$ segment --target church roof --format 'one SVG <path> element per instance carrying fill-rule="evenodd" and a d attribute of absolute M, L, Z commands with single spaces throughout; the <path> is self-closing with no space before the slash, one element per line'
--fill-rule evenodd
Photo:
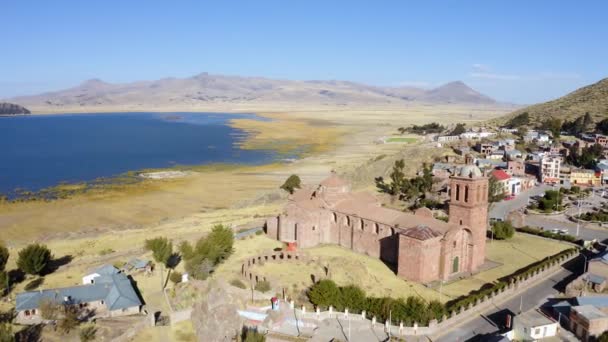
<path fill-rule="evenodd" d="M 403 235 L 420 240 L 426 240 L 441 236 L 443 235 L 427 226 L 421 225 L 420 225 L 413 228 L 408 229 L 401 233 Z"/>

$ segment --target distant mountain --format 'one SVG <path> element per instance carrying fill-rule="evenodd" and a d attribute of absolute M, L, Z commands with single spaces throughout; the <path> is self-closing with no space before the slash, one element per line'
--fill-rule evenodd
<path fill-rule="evenodd" d="M 231 108 L 277 106 L 379 106 L 403 106 L 413 102 L 440 103 L 496 104 L 494 100 L 473 90 L 461 82 L 452 82 L 435 89 L 429 90 L 411 87 L 380 87 L 345 81 L 300 81 L 271 79 L 256 77 L 247 77 L 201 74 L 187 78 L 166 78 L 154 81 L 144 81 L 122 84 L 112 84 L 96 79 L 89 80 L 73 88 L 31 96 L 16 97 L 10 100 L 29 107 L 43 110 L 48 109 L 56 111 L 65 108 L 93 109 L 98 108 L 176 108 L 183 109 L 214 106 L 222 106 Z"/>
<path fill-rule="evenodd" d="M 608 118 L 608 78 L 604 78 L 598 82 L 578 89 L 560 98 L 551 101 L 530 106 L 520 109 L 504 117 L 499 121 L 505 122 L 511 118 L 525 112 L 528 112 L 533 122 L 541 122 L 550 117 L 555 118 L 572 120 L 588 112 L 596 119 L 603 119 Z"/>
<path fill-rule="evenodd" d="M 0 102 L 0 115 L 8 115 L 27 114 L 31 114 L 31 112 L 27 109 L 26 108 L 16 104 L 3 102 Z"/>

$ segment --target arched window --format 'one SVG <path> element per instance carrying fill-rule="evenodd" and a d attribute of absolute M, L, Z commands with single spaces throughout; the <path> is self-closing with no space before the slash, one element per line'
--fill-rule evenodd
<path fill-rule="evenodd" d="M 390 229 L 391 234 L 392 235 L 390 236 L 395 235 L 395 229 L 393 228 Z"/>
<path fill-rule="evenodd" d="M 348 216 L 346 216 L 346 225 L 349 226 L 350 226 L 351 222 L 350 217 Z"/>
<path fill-rule="evenodd" d="M 468 203 L 469 199 L 469 187 L 467 186 L 465 186 L 464 201 L 466 203 Z"/>
<path fill-rule="evenodd" d="M 334 213 L 332 213 L 333 222 L 336 223 L 337 223 L 337 215 L 334 211 Z"/>
<path fill-rule="evenodd" d="M 460 199 L 460 186 L 458 183 L 456 186 L 456 201 L 459 201 Z"/>
<path fill-rule="evenodd" d="M 460 219 L 459 224 L 462 225 L 463 223 L 462 219 L 461 221 Z"/>
<path fill-rule="evenodd" d="M 364 220 L 362 219 L 360 219 L 360 230 L 363 231 L 364 229 Z"/>
<path fill-rule="evenodd" d="M 480 196 L 481 192 L 481 186 L 477 186 L 476 190 L 477 194 L 476 192 L 476 198 L 477 202 L 480 202 L 481 200 Z"/>
<path fill-rule="evenodd" d="M 378 223 L 374 223 L 375 233 L 375 234 L 379 234 L 380 232 L 380 228 Z"/>
<path fill-rule="evenodd" d="M 296 240 L 297 242 L 298 238 L 298 225 L 297 222 L 294 226 L 294 240 Z"/>

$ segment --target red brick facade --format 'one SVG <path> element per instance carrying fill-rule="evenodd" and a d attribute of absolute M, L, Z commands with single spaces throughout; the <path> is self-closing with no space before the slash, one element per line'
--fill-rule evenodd
<path fill-rule="evenodd" d="M 266 222 L 266 232 L 268 236 L 286 242 L 296 242 L 301 249 L 323 244 L 334 244 L 380 259 L 396 267 L 397 275 L 406 279 L 424 283 L 447 278 L 457 274 L 475 272 L 485 260 L 485 239 L 487 227 L 487 193 L 488 181 L 475 166 L 463 166 L 458 175 L 450 178 L 451 196 L 448 223 L 434 219 L 428 209 L 422 209 L 413 214 L 384 208 L 371 193 L 351 193 L 349 185 L 334 174 L 315 188 L 300 189 L 290 197 L 289 202 L 281 215 Z"/>

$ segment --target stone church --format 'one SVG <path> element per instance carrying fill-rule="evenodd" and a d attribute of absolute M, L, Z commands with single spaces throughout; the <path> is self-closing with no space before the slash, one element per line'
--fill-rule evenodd
<path fill-rule="evenodd" d="M 408 280 L 424 283 L 440 280 L 446 280 L 454 276 L 476 272 L 484 262 L 488 213 L 488 180 L 475 165 L 464 165 L 450 180 L 449 221 L 445 222 L 434 218 L 430 210 L 425 208 L 419 209 L 413 214 L 383 207 L 373 194 L 365 192 L 352 192 L 349 184 L 334 173 L 317 186 L 299 189 L 291 195 L 283 213 L 266 221 L 266 232 L 269 237 L 286 242 L 295 242 L 300 249 L 325 244 L 335 244 L 382 260 L 396 269 L 397 275 Z"/>

